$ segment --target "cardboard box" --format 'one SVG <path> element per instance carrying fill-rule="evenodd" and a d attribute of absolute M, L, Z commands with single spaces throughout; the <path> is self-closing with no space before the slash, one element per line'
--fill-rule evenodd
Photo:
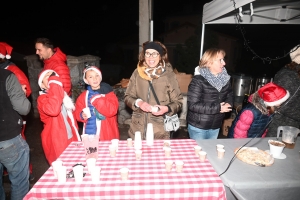
<path fill-rule="evenodd" d="M 188 91 L 188 87 L 192 79 L 192 74 L 181 73 L 177 73 L 176 76 L 177 80 L 179 84 L 180 89 L 182 93 L 187 93 Z"/>
<path fill-rule="evenodd" d="M 222 134 L 225 136 L 227 136 L 229 131 L 229 129 L 231 126 L 234 119 L 230 118 L 229 119 L 225 119 L 223 122 L 222 129 Z"/>

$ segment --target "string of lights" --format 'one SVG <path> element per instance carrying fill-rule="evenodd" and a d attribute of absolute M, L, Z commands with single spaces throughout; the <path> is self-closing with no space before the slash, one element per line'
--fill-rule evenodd
<path fill-rule="evenodd" d="M 287 56 L 291 55 L 289 54 L 297 50 L 300 46 L 300 45 L 298 45 L 292 50 L 286 53 L 282 56 L 276 56 L 275 58 L 265 57 L 264 58 L 260 56 L 251 48 L 249 44 L 252 43 L 246 38 L 245 34 L 246 32 L 245 30 L 240 23 L 241 19 L 243 15 L 244 14 L 237 12 L 240 10 L 236 8 L 236 4 L 235 0 L 232 0 L 235 12 L 235 16 L 237 20 L 237 29 L 239 29 L 240 30 L 244 41 L 243 43 L 247 51 L 250 51 L 254 56 L 252 59 L 252 60 L 257 59 L 259 59 L 263 61 L 263 63 L 268 62 L 270 65 L 272 61 L 279 60 L 286 57 Z"/>

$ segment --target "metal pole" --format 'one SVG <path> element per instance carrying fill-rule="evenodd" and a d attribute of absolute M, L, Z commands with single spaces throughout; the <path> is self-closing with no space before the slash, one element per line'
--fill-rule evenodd
<path fill-rule="evenodd" d="M 200 52 L 200 60 L 202 57 L 203 52 L 204 40 L 205 29 L 205 25 L 203 22 L 202 27 L 202 32 L 201 39 L 201 43 L 200 47 L 201 45 Z"/>

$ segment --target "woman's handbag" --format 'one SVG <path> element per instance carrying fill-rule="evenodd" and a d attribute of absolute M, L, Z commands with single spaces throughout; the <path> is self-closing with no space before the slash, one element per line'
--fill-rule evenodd
<path fill-rule="evenodd" d="M 165 115 L 164 116 L 164 130 L 167 131 L 177 131 L 180 125 L 180 122 L 177 114 L 171 116 Z M 153 87 L 151 82 L 149 81 L 148 81 L 153 94 L 158 105 L 160 105 L 159 101 Z"/>

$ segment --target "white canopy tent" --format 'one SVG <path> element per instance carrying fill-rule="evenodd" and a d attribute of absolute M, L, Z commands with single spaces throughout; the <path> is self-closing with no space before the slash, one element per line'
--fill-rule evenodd
<path fill-rule="evenodd" d="M 203 5 L 203 9 L 202 28 L 201 45 L 200 54 L 200 58 L 202 57 L 203 51 L 205 28 L 205 24 L 237 24 L 238 22 L 236 13 L 238 12 L 239 22 L 241 24 L 300 24 L 300 1 L 292 0 L 227 0 L 214 0 L 210 2 Z"/>

